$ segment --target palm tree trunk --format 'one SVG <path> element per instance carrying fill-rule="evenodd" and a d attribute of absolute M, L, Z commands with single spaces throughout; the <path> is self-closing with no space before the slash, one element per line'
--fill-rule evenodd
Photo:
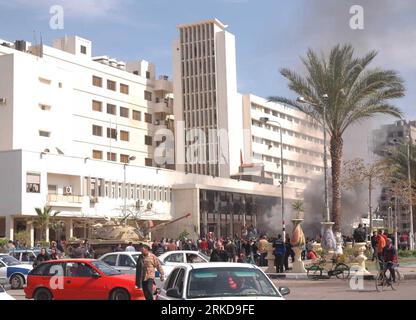
<path fill-rule="evenodd" d="M 331 167 L 332 173 L 332 220 L 335 224 L 334 225 L 334 231 L 340 231 L 341 199 L 341 170 L 343 147 L 343 140 L 341 136 L 332 136 L 330 140 Z"/>

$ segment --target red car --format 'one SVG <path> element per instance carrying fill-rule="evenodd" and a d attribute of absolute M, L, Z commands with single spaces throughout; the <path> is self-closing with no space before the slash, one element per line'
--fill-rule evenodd
<path fill-rule="evenodd" d="M 38 300 L 124 300 L 145 300 L 142 289 L 135 288 L 135 275 L 125 275 L 103 262 L 98 260 L 88 259 L 64 259 L 62 260 L 46 261 L 31 271 L 27 277 L 27 285 L 24 290 L 26 298 Z"/>

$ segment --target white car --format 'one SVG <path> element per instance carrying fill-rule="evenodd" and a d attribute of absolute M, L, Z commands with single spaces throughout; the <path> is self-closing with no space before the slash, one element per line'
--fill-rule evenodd
<path fill-rule="evenodd" d="M 139 252 L 126 251 L 122 252 L 114 252 L 105 254 L 98 259 L 106 263 L 116 269 L 125 274 L 136 274 L 136 262 L 138 257 L 141 253 Z M 160 261 L 165 274 L 165 278 L 167 278 L 172 270 L 173 270 L 175 266 L 169 265 L 164 264 L 163 261 Z M 156 277 L 155 281 L 158 288 L 160 288 L 163 286 L 163 282 L 160 279 L 160 275 L 158 271 L 156 271 Z"/>
<path fill-rule="evenodd" d="M 209 263 L 185 264 L 177 267 L 172 271 L 164 286 L 157 296 L 157 300 L 284 300 L 283 296 L 289 294 L 290 290 L 286 287 L 277 288 L 261 269 L 254 265 L 239 263 L 214 262 Z"/>
<path fill-rule="evenodd" d="M 29 272 L 33 269 L 32 265 L 24 264 L 20 262 L 15 258 L 7 254 L 0 254 L 0 284 L 10 284 L 12 289 L 21 289 L 26 282 L 27 276 Z"/>
<path fill-rule="evenodd" d="M 1 285 L 0 286 L 0 301 L 12 300 L 16 300 L 16 299 L 9 295 Z"/>
<path fill-rule="evenodd" d="M 168 251 L 162 254 L 158 257 L 164 264 L 173 266 L 177 266 L 181 264 L 188 263 L 204 263 L 209 262 L 210 258 L 198 251 L 192 251 L 183 250 L 179 251 Z"/>

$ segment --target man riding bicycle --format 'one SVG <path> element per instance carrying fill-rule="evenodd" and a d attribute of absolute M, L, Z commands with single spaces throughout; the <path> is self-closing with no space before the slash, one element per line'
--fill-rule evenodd
<path fill-rule="evenodd" d="M 392 244 L 392 239 L 388 238 L 385 246 L 382 253 L 382 261 L 380 261 L 380 271 L 381 269 L 385 273 L 388 269 L 391 275 L 392 279 L 393 282 L 396 282 L 395 275 L 396 274 L 394 269 L 397 263 L 397 254 L 396 250 Z"/>

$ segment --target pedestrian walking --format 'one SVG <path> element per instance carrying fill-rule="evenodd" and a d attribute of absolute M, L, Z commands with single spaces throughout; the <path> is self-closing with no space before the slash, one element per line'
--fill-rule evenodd
<path fill-rule="evenodd" d="M 260 257 L 260 259 L 259 266 L 264 267 L 262 266 L 267 266 L 267 262 L 266 258 L 267 254 L 267 248 L 268 244 L 267 237 L 263 235 L 260 239 L 258 243 L 258 250 Z"/>
<path fill-rule="evenodd" d="M 158 259 L 154 254 L 150 252 L 150 246 L 143 244 L 140 250 L 142 254 L 139 255 L 136 266 L 136 288 L 142 288 L 145 296 L 145 300 L 153 300 L 153 288 L 155 276 L 155 269 L 159 271 L 160 275 L 160 280 L 164 282 L 164 276 L 165 276 L 163 268 L 160 263 Z"/>

